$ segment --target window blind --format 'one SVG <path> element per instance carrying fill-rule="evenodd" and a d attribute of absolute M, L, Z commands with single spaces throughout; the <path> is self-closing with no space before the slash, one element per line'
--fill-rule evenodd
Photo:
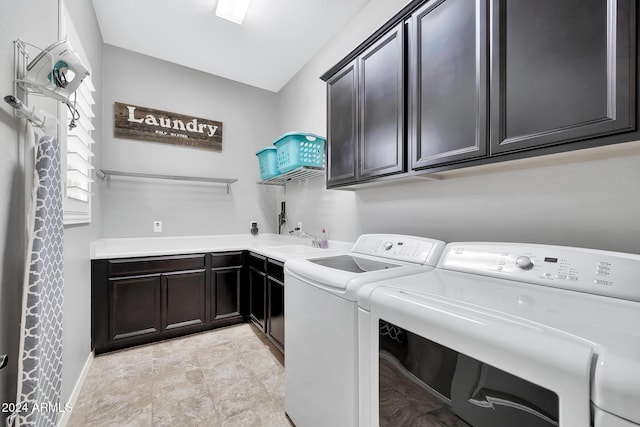
<path fill-rule="evenodd" d="M 95 103 L 91 94 L 95 89 L 89 76 L 83 82 L 76 93 L 76 107 L 80 113 L 80 117 L 75 128 L 67 131 L 66 183 L 66 197 L 86 203 L 90 201 L 92 179 L 91 179 L 93 167 L 91 161 L 94 155 L 91 148 L 94 141 L 91 135 L 95 128 L 92 123 L 94 115 L 92 107 Z M 67 121 L 71 120 L 71 113 L 67 108 Z"/>
<path fill-rule="evenodd" d="M 94 134 L 95 128 L 93 124 L 95 116 L 93 109 L 95 102 L 93 94 L 96 90 L 92 81 L 92 73 L 82 83 L 70 100 L 75 106 L 79 114 L 75 128 L 67 129 L 72 115 L 66 105 L 61 104 L 59 114 L 61 124 L 59 135 L 63 142 L 62 160 L 65 177 L 63 181 L 64 187 L 64 224 L 88 223 L 91 221 L 92 171 L 94 167 L 93 155 Z M 74 50 L 91 72 L 91 66 L 81 41 L 66 8 L 61 20 L 61 32 L 60 37 L 68 40 Z"/>

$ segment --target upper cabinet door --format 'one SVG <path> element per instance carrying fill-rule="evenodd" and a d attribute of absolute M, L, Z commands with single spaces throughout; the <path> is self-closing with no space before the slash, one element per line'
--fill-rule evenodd
<path fill-rule="evenodd" d="M 492 154 L 556 144 L 635 129 L 635 1 L 628 0 L 491 0 L 491 148 Z"/>
<path fill-rule="evenodd" d="M 391 174 L 405 171 L 404 98 L 405 89 L 404 66 L 404 26 L 401 22 L 361 54 L 358 60 L 359 72 L 360 121 L 359 140 L 359 177 L 367 178 Z"/>
<path fill-rule="evenodd" d="M 336 185 L 355 182 L 356 178 L 357 138 L 357 82 L 356 61 L 348 65 L 327 81 L 327 112 L 328 134 L 327 157 L 327 187 Z"/>
<path fill-rule="evenodd" d="M 486 40 L 487 18 L 486 0 L 440 0 L 429 2 L 413 13 L 410 20 L 409 53 L 410 138 L 412 149 L 412 169 L 418 169 L 439 164 L 484 156 L 487 152 L 487 45 Z"/>

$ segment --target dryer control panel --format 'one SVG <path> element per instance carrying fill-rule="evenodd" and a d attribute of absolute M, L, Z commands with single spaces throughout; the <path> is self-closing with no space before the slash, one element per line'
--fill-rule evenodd
<path fill-rule="evenodd" d="M 438 240 L 413 236 L 389 234 L 363 234 L 358 239 L 350 252 L 419 264 L 435 266 L 445 246 L 444 242 Z"/>
<path fill-rule="evenodd" d="M 548 286 L 631 300 L 640 301 L 640 255 L 567 247 L 543 245 L 508 243 L 488 243 L 463 242 L 448 244 L 437 267 L 449 270 L 471 273 Z"/>

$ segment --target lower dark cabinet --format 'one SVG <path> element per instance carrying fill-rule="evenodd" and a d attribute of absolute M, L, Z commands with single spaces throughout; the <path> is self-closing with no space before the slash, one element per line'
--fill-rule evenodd
<path fill-rule="evenodd" d="M 284 263 L 259 254 L 236 251 L 220 253 L 164 256 L 92 261 L 92 347 L 97 354 L 247 321 L 252 321 L 280 351 L 284 352 Z"/>
<path fill-rule="evenodd" d="M 212 320 L 219 320 L 242 316 L 242 309 L 241 305 L 242 297 L 242 266 L 226 269 L 212 270 Z"/>
<path fill-rule="evenodd" d="M 281 282 L 269 276 L 268 279 L 268 308 L 267 335 L 271 340 L 280 350 L 284 352 L 284 284 Z"/>
<path fill-rule="evenodd" d="M 243 251 L 234 251 L 236 252 L 215 253 L 211 255 L 211 268 L 210 307 L 210 314 L 211 322 L 217 325 L 224 325 L 233 323 L 242 322 L 247 314 L 248 299 L 248 287 L 244 285 L 245 279 L 245 255 Z"/>
<path fill-rule="evenodd" d="M 249 314 L 250 320 L 254 322 L 263 332 L 265 331 L 266 307 L 266 273 L 258 270 L 254 267 L 250 267 L 249 276 L 250 308 Z"/>
<path fill-rule="evenodd" d="M 199 325 L 206 323 L 206 280 L 204 268 L 203 270 L 184 272 L 162 274 L 162 292 L 163 296 L 162 321 L 163 331 Z"/>
<path fill-rule="evenodd" d="M 249 253 L 249 281 L 250 303 L 249 317 L 252 322 L 263 331 L 270 340 L 280 351 L 284 352 L 284 263 L 277 260 L 268 258 L 258 254 Z"/>
<path fill-rule="evenodd" d="M 117 341 L 139 337 L 159 334 L 161 330 L 161 318 L 160 314 L 161 300 L 161 285 L 160 274 L 151 276 L 117 278 L 108 280 L 108 341 Z"/>
<path fill-rule="evenodd" d="M 218 327 L 244 322 L 247 314 L 247 292 L 245 282 L 244 251 L 214 254 L 198 254 L 92 261 L 92 346 L 96 354 Z"/>
<path fill-rule="evenodd" d="M 267 336 L 270 340 L 280 351 L 284 353 L 284 293 L 284 263 L 273 259 L 268 259 L 267 266 L 267 298 L 266 331 Z"/>

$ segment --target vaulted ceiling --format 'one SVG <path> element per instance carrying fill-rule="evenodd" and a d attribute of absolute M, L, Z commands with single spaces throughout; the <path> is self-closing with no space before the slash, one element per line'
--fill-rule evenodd
<path fill-rule="evenodd" d="M 216 0 L 92 0 L 105 43 L 147 55 L 274 92 L 279 91 L 313 56 L 317 51 L 361 9 L 368 0 L 253 0 L 243 24 L 239 25 L 220 18 L 215 15 Z"/>

